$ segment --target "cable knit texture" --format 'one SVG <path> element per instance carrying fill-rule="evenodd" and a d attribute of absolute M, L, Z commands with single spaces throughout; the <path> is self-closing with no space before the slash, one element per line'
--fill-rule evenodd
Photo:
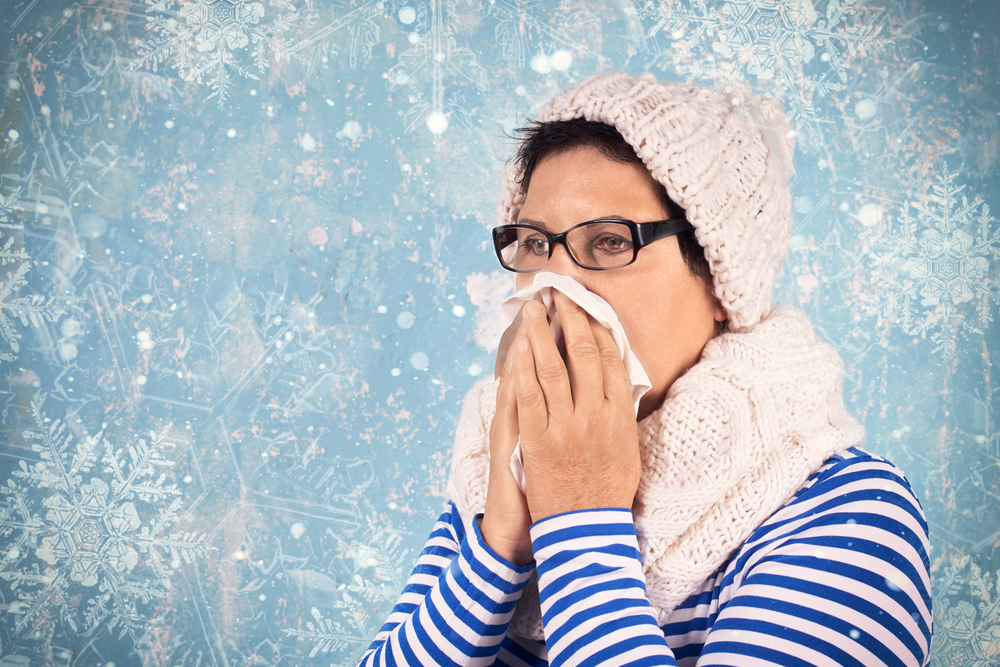
<path fill-rule="evenodd" d="M 834 348 L 816 337 L 805 315 L 793 306 L 781 305 L 771 310 L 750 332 L 728 332 L 708 341 L 699 362 L 673 383 L 662 406 L 637 425 L 643 470 L 633 510 L 648 598 L 662 626 L 670 612 L 725 562 L 750 534 L 783 505 L 830 456 L 864 441 L 864 428 L 846 412 L 842 392 L 844 365 Z M 475 515 L 484 511 L 489 477 L 489 430 L 495 411 L 497 380 L 483 379 L 466 396 L 457 430 L 448 491 L 469 531 Z M 516 635 L 544 641 L 536 578 L 524 589 L 509 628 Z"/>
<path fill-rule="evenodd" d="M 537 116 L 538 121 L 568 120 L 581 117 L 615 126 L 655 178 L 664 185 L 669 196 L 683 208 L 707 257 L 718 299 L 728 313 L 730 331 L 750 329 L 770 307 L 773 282 L 787 252 L 792 223 L 789 179 L 793 172 L 794 134 L 784 115 L 773 105 L 767 105 L 770 117 L 765 121 L 763 112 L 764 100 L 749 93 L 730 98 L 696 85 L 660 82 L 649 72 L 634 78 L 624 73 L 607 73 L 590 76 L 549 100 Z M 498 214 L 499 225 L 515 223 L 526 195 L 521 186 L 522 174 L 512 162 L 504 171 Z"/>

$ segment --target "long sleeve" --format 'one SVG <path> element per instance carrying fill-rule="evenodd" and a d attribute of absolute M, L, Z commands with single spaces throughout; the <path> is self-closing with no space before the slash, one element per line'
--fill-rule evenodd
<path fill-rule="evenodd" d="M 601 665 L 677 665 L 645 595 L 645 584 L 631 511 L 623 509 L 598 509 L 572 512 L 552 516 L 532 524 L 530 530 L 538 574 L 540 598 L 549 664 L 555 666 L 572 664 Z"/>
<path fill-rule="evenodd" d="M 497 555 L 483 540 L 477 521 L 473 521 L 473 533 L 467 534 L 454 504 L 450 503 L 438 520 L 395 607 L 363 657 L 360 665 L 493 665 L 518 599 L 534 568 L 534 564 L 519 567 Z"/>
<path fill-rule="evenodd" d="M 547 517 L 531 526 L 548 656 L 551 665 L 694 665 L 865 666 L 916 667 L 928 664 L 932 620 L 926 519 L 908 483 L 896 467 L 860 449 L 830 460 L 793 499 L 754 532 L 731 560 L 673 612 L 667 624 L 659 628 L 645 595 L 645 585 L 631 512 L 621 509 L 586 510 Z"/>
<path fill-rule="evenodd" d="M 928 664 L 932 623 L 927 524 L 916 498 L 900 472 L 889 463 L 867 454 L 845 458 L 832 466 L 822 480 L 776 514 L 741 549 L 723 584 L 736 592 L 724 602 L 698 659 L 697 665 L 820 665 L 916 667 Z"/>

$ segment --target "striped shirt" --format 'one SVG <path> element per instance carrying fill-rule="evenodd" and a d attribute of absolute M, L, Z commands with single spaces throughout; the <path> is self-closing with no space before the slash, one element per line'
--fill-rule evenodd
<path fill-rule="evenodd" d="M 361 665 L 728 665 L 751 666 L 776 665 L 927 666 L 932 626 L 927 524 L 918 501 L 903 474 L 890 463 L 857 447 L 829 459 L 783 507 L 762 524 L 732 556 L 659 626 L 647 600 L 632 513 L 624 509 L 581 510 L 552 516 L 530 525 L 534 562 L 520 568 L 497 555 L 484 541 L 475 520 L 468 535 L 452 502 L 440 517 L 394 609 L 362 659 Z M 545 643 L 506 634 L 519 595 L 537 568 Z"/>

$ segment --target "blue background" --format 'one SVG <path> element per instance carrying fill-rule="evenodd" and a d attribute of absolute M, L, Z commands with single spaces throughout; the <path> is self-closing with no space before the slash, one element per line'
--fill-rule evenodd
<path fill-rule="evenodd" d="M 932 665 L 978 666 L 1000 661 L 1000 438 L 997 428 L 1000 291 L 1000 174 L 1000 5 L 990 0 L 930 3 L 833 0 L 383 1 L 302 0 L 0 0 L 0 665 L 354 665 L 386 617 L 443 503 L 452 437 L 462 397 L 478 376 L 490 373 L 501 324 L 496 308 L 513 283 L 496 265 L 489 240 L 510 133 L 555 92 L 594 72 L 620 70 L 772 95 L 787 111 L 797 132 L 793 243 L 776 296 L 803 308 L 847 363 L 846 401 L 868 430 L 867 447 L 900 465 L 918 493 L 931 526 L 935 629 Z"/>

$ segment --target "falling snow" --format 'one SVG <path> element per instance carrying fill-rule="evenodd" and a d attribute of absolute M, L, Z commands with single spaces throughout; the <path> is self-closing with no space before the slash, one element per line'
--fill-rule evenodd
<path fill-rule="evenodd" d="M 393 91 L 405 85 L 413 92 L 409 95 L 410 108 L 403 117 L 406 131 L 412 131 L 422 120 L 431 134 L 440 135 L 446 131 L 450 122 L 457 122 L 466 127 L 470 126 L 469 112 L 465 104 L 465 96 L 459 91 L 448 91 L 448 83 L 454 79 L 473 85 L 478 91 L 488 88 L 488 73 L 477 61 L 476 56 L 471 50 L 458 44 L 455 35 L 458 31 L 456 24 L 456 7 L 454 2 L 419 3 L 416 10 L 415 29 L 411 34 L 410 40 L 413 45 L 401 53 L 396 64 L 388 72 L 389 90 Z"/>
<path fill-rule="evenodd" d="M 868 7 L 858 0 L 828 1 L 823 12 L 809 0 L 658 0 L 630 11 L 648 24 L 647 37 L 669 42 L 659 45 L 653 64 L 669 63 L 679 74 L 713 82 L 721 88 L 758 87 L 783 100 L 792 121 L 800 126 L 814 142 L 818 139 L 818 123 L 822 122 L 814 99 L 844 89 L 850 68 L 863 59 L 886 48 L 892 40 L 887 35 L 885 12 Z"/>

